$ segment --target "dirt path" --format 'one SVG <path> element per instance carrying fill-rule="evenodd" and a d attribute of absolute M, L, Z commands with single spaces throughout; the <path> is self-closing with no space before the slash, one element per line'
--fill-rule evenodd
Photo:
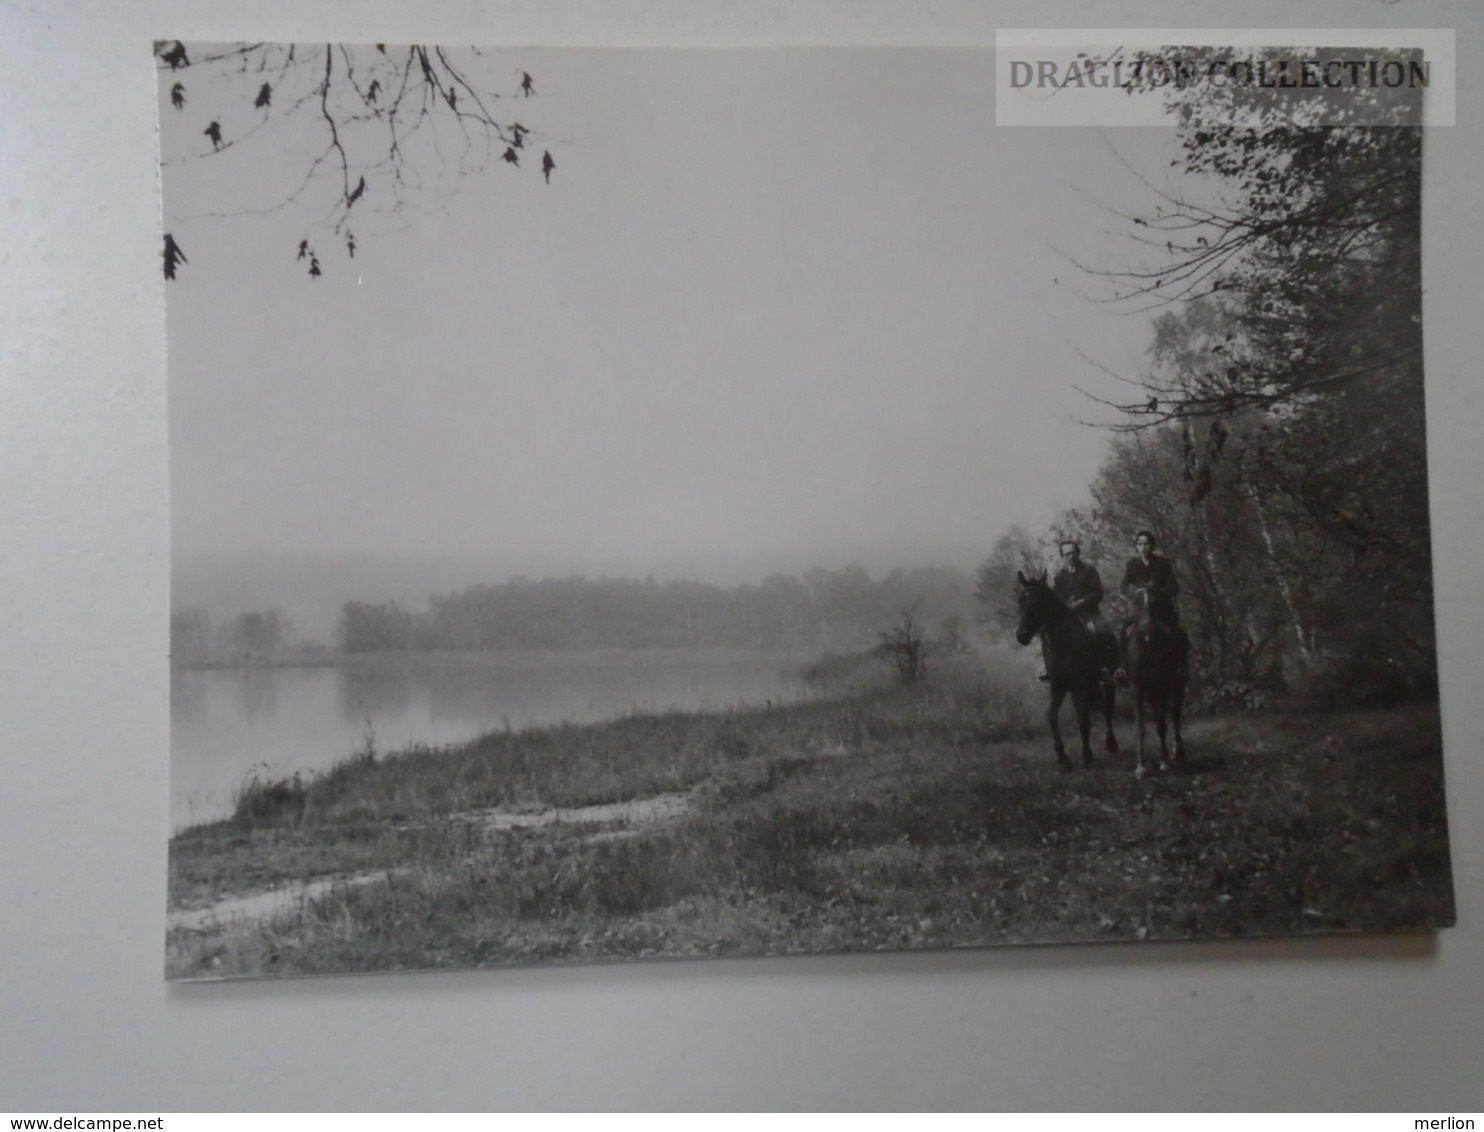
<path fill-rule="evenodd" d="M 677 819 L 691 808 L 689 793 L 672 793 L 624 802 L 569 808 L 550 808 L 531 811 L 512 811 L 495 808 L 456 815 L 452 820 L 473 822 L 490 831 L 545 827 L 556 825 L 613 825 L 621 828 L 607 831 L 610 835 L 632 833 L 641 828 L 667 824 Z"/>
<path fill-rule="evenodd" d="M 640 830 L 670 824 L 690 810 L 689 793 L 672 793 L 624 802 L 565 808 L 558 807 L 519 811 L 494 808 L 452 815 L 448 820 L 475 824 L 492 833 L 557 826 L 597 827 L 584 836 L 592 840 L 611 840 L 636 835 Z M 302 906 L 325 895 L 338 886 L 356 887 L 395 876 L 397 871 L 382 869 L 362 873 L 331 876 L 226 898 L 204 908 L 170 910 L 167 915 L 167 930 L 201 930 L 237 921 L 262 920 Z"/>
<path fill-rule="evenodd" d="M 368 873 L 327 877 L 304 883 L 293 883 L 254 893 L 224 899 L 206 908 L 171 910 L 167 916 L 167 929 L 198 930 L 235 921 L 263 919 L 306 904 L 325 895 L 337 885 L 355 887 L 383 879 L 393 874 L 385 869 Z"/>

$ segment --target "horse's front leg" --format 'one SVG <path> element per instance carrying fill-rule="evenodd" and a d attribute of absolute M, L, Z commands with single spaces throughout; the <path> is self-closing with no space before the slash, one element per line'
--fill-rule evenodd
<path fill-rule="evenodd" d="M 1155 721 L 1160 749 L 1159 769 L 1166 772 L 1169 768 L 1169 752 L 1167 738 L 1167 725 L 1168 697 L 1166 693 L 1161 693 L 1156 697 L 1155 708 Z"/>
<path fill-rule="evenodd" d="M 1114 733 L 1113 725 L 1116 703 L 1116 686 L 1111 680 L 1101 686 L 1102 706 L 1106 732 L 1105 746 L 1108 753 L 1116 753 L 1120 750 Z"/>
<path fill-rule="evenodd" d="M 1186 755 L 1181 728 L 1184 688 L 1177 688 L 1171 698 L 1170 712 L 1174 733 L 1175 766 L 1182 768 L 1185 764 Z"/>
<path fill-rule="evenodd" d="M 1093 756 L 1090 744 L 1092 701 L 1092 691 L 1086 687 L 1080 687 L 1072 691 L 1073 701 L 1078 723 L 1082 746 L 1083 767 L 1091 767 L 1093 763 Z"/>
<path fill-rule="evenodd" d="M 1136 688 L 1135 693 L 1136 720 L 1137 728 L 1136 759 L 1135 778 L 1141 778 L 1145 775 L 1144 762 L 1146 736 L 1145 735 L 1145 721 L 1146 697 L 1143 690 Z"/>
<path fill-rule="evenodd" d="M 1176 668 L 1176 678 L 1173 684 L 1170 699 L 1170 708 L 1174 730 L 1175 760 L 1177 767 L 1184 768 L 1186 755 L 1182 732 L 1183 703 L 1188 685 L 1190 644 L 1188 635 L 1183 629 L 1179 631 L 1178 662 Z"/>
<path fill-rule="evenodd" d="M 1053 685 L 1051 701 L 1047 717 L 1054 741 L 1056 756 L 1060 768 L 1065 771 L 1072 769 L 1072 763 L 1066 752 L 1059 726 L 1059 711 L 1067 689 Z"/>

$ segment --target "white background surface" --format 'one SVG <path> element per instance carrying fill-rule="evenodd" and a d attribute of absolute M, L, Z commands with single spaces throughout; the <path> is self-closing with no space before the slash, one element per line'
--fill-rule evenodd
<path fill-rule="evenodd" d="M 0 0 L 0 656 L 0 1111 L 696 1107 L 873 1108 L 1346 1108 L 1454 1111 L 1484 1108 L 1484 707 L 1480 695 L 1484 614 L 1474 560 L 1481 536 L 1484 417 L 1478 362 L 1484 118 L 1484 18 L 1468 3 L 1088 4 L 786 2 L 330 2 L 309 6 L 271 0 Z M 1456 26 L 1460 75 L 1458 126 L 1428 136 L 1425 200 L 1428 404 L 1447 773 L 1460 924 L 1434 938 L 1063 948 L 323 979 L 175 988 L 162 981 L 167 811 L 167 553 L 165 365 L 154 132 L 153 38 L 567 44 L 993 43 L 994 26 L 1172 26 L 1239 22 L 1252 26 Z"/>

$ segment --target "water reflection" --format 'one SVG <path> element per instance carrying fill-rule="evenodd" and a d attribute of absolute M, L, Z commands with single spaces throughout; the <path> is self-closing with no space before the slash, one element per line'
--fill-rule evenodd
<path fill-rule="evenodd" d="M 249 668 L 231 670 L 231 674 L 237 681 L 241 708 L 244 718 L 250 721 L 259 721 L 271 719 L 277 710 L 277 692 L 279 683 L 274 670 L 262 668 Z"/>
<path fill-rule="evenodd" d="M 359 658 L 341 667 L 180 671 L 172 675 L 172 814 L 175 827 L 220 816 L 230 811 L 232 794 L 254 766 L 281 775 L 323 769 L 363 747 L 369 727 L 383 753 L 416 744 L 443 745 L 465 741 L 487 731 L 612 718 L 637 711 L 709 710 L 795 698 L 804 691 L 796 676 L 798 657 L 722 650 L 608 651 L 550 654 L 461 654 Z"/>
<path fill-rule="evenodd" d="M 208 710 L 207 684 L 198 678 L 197 673 L 171 668 L 171 716 L 173 724 L 196 727 L 204 725 Z"/>
<path fill-rule="evenodd" d="M 404 715 L 410 708 L 414 694 L 413 674 L 401 658 L 392 658 L 384 663 L 358 663 L 336 669 L 337 685 L 341 716 L 348 724 L 361 725 L 369 718 Z"/>

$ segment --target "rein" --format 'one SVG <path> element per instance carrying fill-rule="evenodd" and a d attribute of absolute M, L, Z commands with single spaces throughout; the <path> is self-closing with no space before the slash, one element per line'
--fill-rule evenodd
<path fill-rule="evenodd" d="M 1044 640 L 1058 626 L 1055 622 L 1067 627 L 1074 626 L 1083 634 L 1090 636 L 1086 626 L 1080 617 L 1048 588 L 1045 601 L 1048 611 L 1038 635 Z"/>

